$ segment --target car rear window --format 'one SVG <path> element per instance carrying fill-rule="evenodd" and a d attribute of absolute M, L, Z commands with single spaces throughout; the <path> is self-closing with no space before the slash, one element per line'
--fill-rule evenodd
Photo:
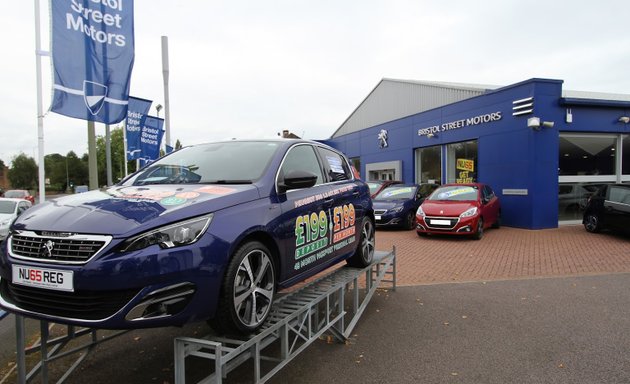
<path fill-rule="evenodd" d="M 18 191 L 6 191 L 4 197 L 9 198 L 24 198 L 25 195 L 24 192 Z"/>

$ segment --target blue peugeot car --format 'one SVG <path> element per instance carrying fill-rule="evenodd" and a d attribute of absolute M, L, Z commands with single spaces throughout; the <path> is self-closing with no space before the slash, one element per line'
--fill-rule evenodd
<path fill-rule="evenodd" d="M 375 215 L 375 222 L 377 227 L 400 227 L 406 229 L 415 229 L 416 225 L 416 211 L 426 197 L 430 195 L 439 186 L 438 184 L 425 183 L 421 184 L 397 184 L 389 185 L 373 198 Z"/>
<path fill-rule="evenodd" d="M 166 156 L 133 174 L 118 184 L 105 190 L 72 195 L 40 204 L 27 211 L 16 220 L 0 252 L 0 306 L 8 311 L 55 322 L 107 329 L 140 328 L 182 324 L 205 319 L 220 333 L 250 333 L 265 321 L 277 289 L 290 286 L 344 260 L 352 266 L 362 267 L 371 264 L 374 252 L 374 215 L 368 185 L 355 177 L 346 156 L 317 141 L 283 140 L 229 141 L 187 147 Z"/>

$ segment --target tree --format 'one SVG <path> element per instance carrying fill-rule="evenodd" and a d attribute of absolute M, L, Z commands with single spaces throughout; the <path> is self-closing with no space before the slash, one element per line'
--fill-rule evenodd
<path fill-rule="evenodd" d="M 34 159 L 22 153 L 12 159 L 12 163 L 8 173 L 8 177 L 11 184 L 14 188 L 25 189 L 33 189 L 38 183 L 38 167 Z"/>
<path fill-rule="evenodd" d="M 89 185 L 88 157 L 86 153 L 80 160 L 74 151 L 69 151 L 66 156 L 68 167 L 68 175 L 70 184 L 74 186 L 79 185 Z"/>
<path fill-rule="evenodd" d="M 123 136 L 124 130 L 120 127 L 115 127 L 111 132 L 110 144 L 111 149 L 112 178 L 115 183 L 123 178 L 124 178 L 124 164 L 125 158 Z M 96 144 L 97 150 L 97 159 L 98 175 L 100 183 L 106 182 L 107 178 L 106 147 L 106 138 L 103 136 L 98 136 Z M 128 163 L 128 167 L 131 168 L 131 163 Z"/>
<path fill-rule="evenodd" d="M 179 139 L 177 139 L 175 145 L 175 150 L 181 149 L 183 147 Z"/>
<path fill-rule="evenodd" d="M 66 158 L 58 153 L 55 153 L 44 156 L 45 172 L 46 177 L 49 182 L 47 189 L 58 191 L 63 191 L 67 188 L 66 184 L 67 180 L 66 165 Z"/>

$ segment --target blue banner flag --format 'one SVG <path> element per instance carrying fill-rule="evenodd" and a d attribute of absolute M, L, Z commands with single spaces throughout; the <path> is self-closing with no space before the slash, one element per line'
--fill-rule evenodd
<path fill-rule="evenodd" d="M 140 141 L 142 128 L 145 124 L 145 121 L 151 105 L 153 101 L 133 97 L 129 97 L 129 101 L 127 113 L 126 127 L 127 151 L 127 160 L 133 160 L 141 157 L 141 141 Z"/>
<path fill-rule="evenodd" d="M 140 156 L 138 157 L 141 161 L 141 165 L 145 164 L 159 158 L 160 156 L 159 150 L 164 132 L 163 127 L 164 120 L 163 119 L 151 116 L 147 116 L 141 131 L 140 140 Z"/>
<path fill-rule="evenodd" d="M 111 124 L 118 123 L 126 117 L 131 73 L 134 60 L 134 45 L 133 0 L 51 0 L 52 52 L 54 79 L 51 111 L 71 117 Z"/>

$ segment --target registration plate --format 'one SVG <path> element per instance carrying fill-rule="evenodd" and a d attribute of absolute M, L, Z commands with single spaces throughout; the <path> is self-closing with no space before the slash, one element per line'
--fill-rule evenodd
<path fill-rule="evenodd" d="M 430 222 L 433 225 L 449 225 L 451 224 L 450 220 L 449 220 L 431 219 Z"/>
<path fill-rule="evenodd" d="M 26 286 L 71 292 L 74 291 L 73 282 L 73 271 L 68 271 L 49 269 L 30 267 L 17 265 L 13 265 L 13 283 Z"/>
<path fill-rule="evenodd" d="M 380 221 L 381 219 L 381 215 L 375 215 L 375 220 Z"/>

